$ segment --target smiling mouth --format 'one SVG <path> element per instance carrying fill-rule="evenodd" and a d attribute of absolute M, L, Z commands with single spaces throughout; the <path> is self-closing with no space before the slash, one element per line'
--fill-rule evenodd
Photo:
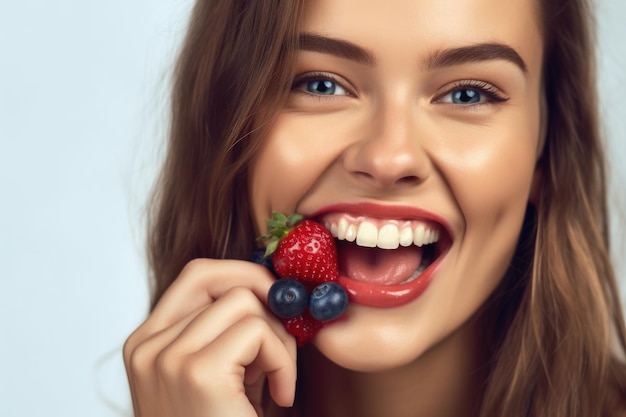
<path fill-rule="evenodd" d="M 351 296 L 353 302 L 376 307 L 391 307 L 406 303 L 416 298 L 427 288 L 450 244 L 450 239 L 445 229 L 435 222 L 423 220 L 392 220 L 334 213 L 323 216 L 323 222 L 335 238 L 337 242 L 340 275 L 340 281 L 346 288 Z"/>
<path fill-rule="evenodd" d="M 353 280 L 387 286 L 408 284 L 418 279 L 421 275 L 432 263 L 435 258 L 435 244 L 430 244 L 420 248 L 416 247 L 403 247 L 392 250 L 386 249 L 361 247 L 356 244 L 344 241 L 337 241 L 340 274 Z"/>

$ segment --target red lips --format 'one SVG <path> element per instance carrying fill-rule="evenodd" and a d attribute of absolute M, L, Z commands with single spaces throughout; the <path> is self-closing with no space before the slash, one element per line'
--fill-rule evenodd
<path fill-rule="evenodd" d="M 338 282 L 347 290 L 351 302 L 366 306 L 384 308 L 400 306 L 411 302 L 418 298 L 428 287 L 438 270 L 451 244 L 451 233 L 446 221 L 438 216 L 418 208 L 405 206 L 384 205 L 369 203 L 349 203 L 329 206 L 322 209 L 310 216 L 323 221 L 324 215 L 342 213 L 346 213 L 354 217 L 363 216 L 380 219 L 416 220 L 423 221 L 436 225 L 442 231 L 440 240 L 431 249 L 433 261 L 428 263 L 423 271 L 417 276 L 399 283 L 400 278 L 376 277 L 370 273 L 369 277 L 351 277 L 353 272 L 347 274 L 343 270 Z M 394 253 L 394 249 L 362 249 L 353 251 L 345 256 L 377 256 L 381 259 L 388 255 L 390 259 L 382 261 L 386 266 L 378 269 L 380 271 L 391 266 L 392 262 L 402 262 L 403 257 L 410 256 Z M 352 263 L 359 263 L 365 265 L 369 262 L 375 262 L 368 259 L 362 259 Z M 410 258 L 411 262 L 406 261 L 410 268 L 415 268 L 414 261 Z M 346 246 L 357 244 L 345 242 Z"/>

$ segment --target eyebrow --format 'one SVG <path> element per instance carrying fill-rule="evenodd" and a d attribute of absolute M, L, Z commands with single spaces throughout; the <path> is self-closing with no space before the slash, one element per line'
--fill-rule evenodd
<path fill-rule="evenodd" d="M 526 64 L 520 55 L 512 48 L 506 45 L 499 43 L 482 43 L 478 44 L 438 51 L 430 56 L 426 59 L 426 67 L 430 69 L 445 67 L 474 62 L 497 60 L 504 60 L 512 63 L 519 67 L 522 72 L 526 73 L 528 69 Z"/>
<path fill-rule="evenodd" d="M 363 48 L 347 41 L 310 33 L 301 33 L 298 40 L 299 49 L 307 51 L 324 53 L 354 61 L 358 63 L 370 66 L 376 66 L 376 61 L 373 55 Z"/>
<path fill-rule="evenodd" d="M 472 45 L 449 49 L 439 50 L 432 54 L 425 60 L 426 68 L 431 69 L 440 68 L 474 62 L 497 60 L 509 61 L 519 67 L 525 74 L 528 70 L 523 58 L 512 48 L 500 43 L 481 43 Z M 350 60 L 370 66 L 376 66 L 376 60 L 373 54 L 365 49 L 348 41 L 343 40 L 312 33 L 301 33 L 298 42 L 299 49 L 314 52 L 325 53 Z"/>

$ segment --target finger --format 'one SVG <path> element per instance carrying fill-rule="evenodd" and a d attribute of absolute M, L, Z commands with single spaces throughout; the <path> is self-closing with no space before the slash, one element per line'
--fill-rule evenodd
<path fill-rule="evenodd" d="M 258 317 L 265 321 L 272 331 L 285 345 L 289 346 L 288 351 L 294 362 L 296 357 L 295 341 L 286 331 L 280 321 L 271 314 L 250 290 L 240 287 L 235 287 L 228 291 L 214 303 L 197 310 L 173 325 L 149 336 L 137 345 L 134 352 L 130 352 L 126 356 L 131 358 L 127 367 L 129 375 L 144 380 L 167 380 L 177 378 L 181 364 L 186 356 L 199 350 L 209 344 L 228 328 L 239 321 L 248 316 Z"/>
<path fill-rule="evenodd" d="M 222 300 L 213 308 L 207 309 L 207 304 L 202 304 L 194 310 L 179 318 L 177 322 L 173 321 L 188 308 L 174 313 L 163 322 L 156 323 L 157 319 L 152 317 L 148 320 L 134 333 L 128 339 L 124 348 L 126 362 L 131 363 L 130 358 L 138 346 L 142 344 L 141 353 L 132 363 L 139 364 L 139 368 L 146 368 L 142 364 L 150 363 L 155 356 L 180 336 L 182 332 L 197 336 L 180 338 L 188 344 L 181 343 L 182 350 L 186 352 L 192 352 L 209 342 L 234 321 L 245 315 L 256 315 L 264 317 L 269 321 L 276 332 L 287 343 L 289 337 L 278 320 L 267 312 L 257 296 L 250 290 L 238 286 L 236 290 L 225 285 L 217 284 L 218 290 L 209 290 L 204 294 L 222 295 L 218 300 Z M 247 274 L 248 262 L 236 262 L 221 261 L 211 263 L 220 265 L 227 263 L 227 267 L 238 266 L 237 270 L 244 268 L 240 275 L 248 277 L 255 274 Z M 228 277 L 228 285 L 232 285 L 239 280 Z M 168 306 L 161 305 L 159 310 L 162 314 Z M 167 302 L 171 303 L 176 302 L 176 297 L 170 297 Z M 186 291 L 179 291 L 176 295 L 182 297 Z M 249 282 L 260 282 L 259 278 L 255 277 Z M 253 272 L 259 273 L 259 268 L 251 268 Z M 188 276 L 192 275 L 191 271 L 187 270 Z M 185 290 L 193 290 L 193 285 Z M 220 269 L 219 273 L 224 273 L 224 269 Z M 195 282 L 202 282 L 198 278 Z M 258 295 L 262 290 L 257 290 Z"/>
<path fill-rule="evenodd" d="M 174 326 L 152 334 L 143 339 L 129 337 L 124 347 L 124 359 L 135 415 L 154 415 L 152 410 L 157 406 L 162 408 L 163 404 L 154 401 L 155 396 L 163 401 L 172 392 L 168 389 L 164 390 L 164 387 L 171 387 L 180 376 L 180 367 L 184 357 L 169 354 L 163 355 L 164 349 L 176 339 L 184 328 L 189 323 L 207 307 L 203 306 L 190 314 Z"/>
<path fill-rule="evenodd" d="M 166 327 L 181 319 L 197 308 L 215 301 L 231 288 L 239 286 L 249 288 L 263 303 L 267 303 L 267 292 L 275 279 L 271 273 L 265 268 L 250 262 L 230 260 L 197 259 L 188 263 L 180 274 L 163 296 L 146 322 L 146 328 L 152 331 Z"/>
<path fill-rule="evenodd" d="M 181 333 L 184 328 L 199 315 L 202 311 L 206 310 L 207 306 L 202 306 L 184 317 L 172 326 L 150 333 L 146 328 L 145 323 L 129 336 L 124 345 L 123 351 L 123 355 L 126 368 L 129 375 L 143 374 L 145 369 L 149 368 L 153 362 L 154 358 Z"/>
<path fill-rule="evenodd" d="M 193 353 L 212 341 L 233 324 L 245 317 L 250 316 L 260 317 L 266 322 L 283 343 L 291 343 L 293 338 L 288 334 L 283 325 L 259 300 L 249 289 L 241 287 L 234 287 L 226 292 L 212 304 L 208 306 L 192 319 L 178 323 L 167 331 L 177 338 L 166 348 L 186 353 Z"/>
<path fill-rule="evenodd" d="M 192 356 L 198 359 L 198 363 L 193 366 L 196 372 L 204 372 L 197 379 L 200 383 L 213 385 L 218 393 L 221 390 L 227 390 L 235 384 L 243 388 L 246 368 L 250 366 L 258 367 L 267 375 L 270 393 L 275 402 L 282 406 L 292 406 L 295 394 L 296 370 L 296 350 L 295 343 L 284 344 L 282 340 L 275 334 L 266 321 L 258 317 L 248 316 L 224 331 L 219 338 Z M 221 375 L 225 380 L 221 381 L 216 375 Z"/>
<path fill-rule="evenodd" d="M 253 364 L 246 368 L 245 379 L 245 394 L 249 401 L 260 416 L 264 415 L 263 403 L 265 387 L 266 377 L 262 370 Z M 253 375 L 257 375 L 257 379 L 253 379 Z"/>

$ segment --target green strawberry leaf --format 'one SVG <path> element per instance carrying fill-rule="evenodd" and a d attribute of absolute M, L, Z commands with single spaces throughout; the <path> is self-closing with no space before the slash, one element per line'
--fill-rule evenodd
<path fill-rule="evenodd" d="M 272 215 L 272 219 L 275 220 L 283 225 L 285 224 L 287 220 L 287 216 L 285 214 L 278 212 L 273 212 Z"/>
<path fill-rule="evenodd" d="M 283 228 L 285 227 L 285 222 L 281 222 L 277 220 L 271 219 L 266 221 L 268 222 L 267 223 L 268 229 Z"/>
<path fill-rule="evenodd" d="M 272 217 L 266 221 L 268 230 L 268 234 L 257 239 L 268 243 L 265 254 L 265 257 L 269 257 L 276 250 L 281 239 L 288 235 L 292 228 L 304 218 L 301 214 L 293 214 L 289 216 L 279 212 L 272 212 Z"/>
<path fill-rule="evenodd" d="M 290 228 L 291 227 L 295 226 L 298 223 L 303 220 L 303 216 L 299 214 L 293 214 L 287 218 L 286 221 L 285 225 Z"/>
<path fill-rule="evenodd" d="M 278 246 L 279 242 L 279 240 L 274 240 L 270 242 L 266 248 L 266 250 L 264 255 L 265 257 L 269 257 L 274 253 Z"/>

